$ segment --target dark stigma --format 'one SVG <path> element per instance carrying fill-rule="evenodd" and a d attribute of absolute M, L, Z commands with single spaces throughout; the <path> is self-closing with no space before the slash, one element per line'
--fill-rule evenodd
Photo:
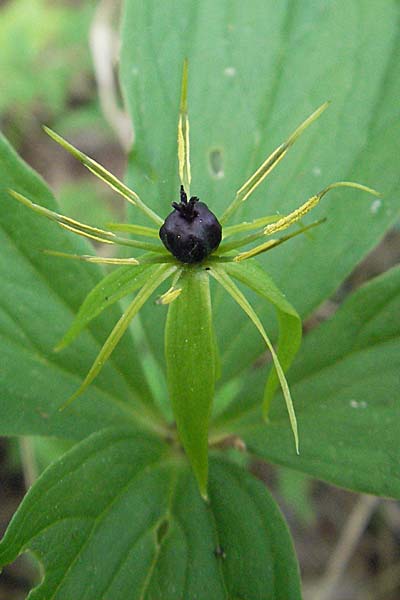
<path fill-rule="evenodd" d="M 219 247 L 222 236 L 222 228 L 217 218 L 209 209 L 206 204 L 200 201 L 196 196 L 192 196 L 189 201 L 182 184 L 180 190 L 180 203 L 172 202 L 174 210 L 167 217 L 159 232 L 160 238 L 167 249 L 180 261 L 184 263 L 200 263 Z"/>

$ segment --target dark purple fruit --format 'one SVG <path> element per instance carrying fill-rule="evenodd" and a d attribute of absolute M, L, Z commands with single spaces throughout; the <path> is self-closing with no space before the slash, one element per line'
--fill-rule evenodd
<path fill-rule="evenodd" d="M 222 228 L 216 217 L 208 208 L 206 204 L 202 202 L 196 197 L 191 197 L 189 201 L 182 185 L 180 191 L 180 203 L 173 202 L 174 211 L 169 214 L 159 232 L 160 238 L 167 249 L 179 260 L 184 263 L 199 263 L 212 253 L 220 244 L 222 235 Z"/>

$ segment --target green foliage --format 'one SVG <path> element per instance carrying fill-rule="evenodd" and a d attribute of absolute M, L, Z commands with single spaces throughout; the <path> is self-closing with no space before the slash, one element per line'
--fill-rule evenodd
<path fill-rule="evenodd" d="M 171 423 L 162 418 L 142 366 L 143 349 L 127 331 L 105 367 L 83 397 L 61 414 L 57 408 L 76 390 L 121 314 L 117 302 L 125 291 L 135 292 L 159 266 L 123 267 L 105 278 L 99 266 L 45 256 L 43 248 L 83 255 L 91 247 L 10 199 L 9 187 L 54 211 L 56 205 L 48 188 L 0 138 L 0 222 L 2 298 L 0 308 L 0 434 L 54 436 L 79 443 L 45 471 L 27 495 L 0 545 L 1 565 L 30 549 L 45 566 L 45 578 L 30 595 L 31 600 L 86 598 L 194 599 L 207 594 L 215 599 L 300 598 L 297 567 L 288 532 L 276 505 L 263 485 L 231 462 L 215 444 L 211 453 L 207 504 L 201 497 Z M 291 303 L 304 318 L 336 289 L 359 260 L 377 243 L 399 213 L 393 191 L 398 187 L 399 119 L 399 5 L 393 1 L 378 8 L 366 2 L 297 4 L 256 1 L 251 10 L 239 2 L 196 2 L 192 0 L 142 3 L 126 0 L 123 24 L 121 82 L 135 125 L 136 141 L 129 160 L 128 181 L 153 210 L 165 217 L 171 201 L 177 199 L 176 130 L 181 67 L 185 56 L 190 62 L 188 101 L 191 119 L 192 190 L 219 216 L 229 206 L 237 189 L 306 116 L 328 98 L 333 103 L 262 186 L 244 204 L 238 219 L 254 220 L 267 212 L 287 213 L 335 180 L 357 180 L 383 191 L 383 199 L 372 199 L 354 190 L 337 190 L 316 210 L 319 217 L 329 215 L 329 221 L 256 260 L 263 266 L 225 267 L 225 272 L 254 289 L 248 300 L 273 341 L 279 341 L 278 352 L 285 367 L 292 361 L 300 339 L 299 321 Z M 328 322 L 309 334 L 288 375 L 299 425 L 301 455 L 295 453 L 282 394 L 273 399 L 266 424 L 260 410 L 266 376 L 263 368 L 247 369 L 264 349 L 260 335 L 238 307 L 212 286 L 213 320 L 221 353 L 222 376 L 217 382 L 217 395 L 230 388 L 237 394 L 211 422 L 211 443 L 237 435 L 251 454 L 351 489 L 400 498 L 398 428 L 400 269 L 394 269 L 358 290 Z M 202 458 L 195 473 L 204 486 L 206 467 L 205 434 L 214 380 L 218 370 L 215 340 L 210 344 L 211 314 L 207 312 L 208 290 L 185 277 L 181 294 L 168 308 L 167 366 L 175 402 L 175 416 L 189 459 L 193 444 L 202 446 Z M 149 302 L 141 322 L 159 369 L 165 369 L 163 337 L 166 308 Z M 52 352 L 87 298 L 76 323 L 89 328 L 61 353 Z M 178 374 L 181 355 L 184 367 L 200 374 L 187 395 Z M 179 347 L 187 332 L 196 342 L 187 353 Z M 144 222 L 136 207 L 132 209 L 135 223 Z M 275 385 L 273 371 L 267 393 L 269 400 Z M 272 285 L 272 278 L 285 292 L 287 299 Z M 260 205 L 265 196 L 268 212 Z"/>
<path fill-rule="evenodd" d="M 400 417 L 398 377 L 400 366 L 400 269 L 396 267 L 358 290 L 347 300 L 334 317 L 307 336 L 298 359 L 291 370 L 292 393 L 295 399 L 301 443 L 300 457 L 293 457 L 291 436 L 287 429 L 285 412 L 279 402 L 273 402 L 269 426 L 261 424 L 258 416 L 259 408 L 255 400 L 262 390 L 263 378 L 257 374 L 221 418 L 221 427 L 240 432 L 252 452 L 276 463 L 286 465 L 347 488 L 396 498 L 400 498 L 400 483 L 397 466 L 399 461 L 398 426 Z"/>
<path fill-rule="evenodd" d="M 97 185 L 91 180 L 81 178 L 76 181 L 70 182 L 66 182 L 59 188 L 57 199 L 62 212 L 73 218 L 102 227 L 105 227 L 108 222 L 116 217 L 115 205 L 110 205 L 107 192 L 101 184 Z"/>
<path fill-rule="evenodd" d="M 151 395 L 139 361 L 131 360 L 137 353 L 131 338 L 125 337 L 104 372 L 91 389 L 85 402 L 79 402 L 66 413 L 60 413 L 58 408 L 75 390 L 119 315 L 119 310 L 115 307 L 99 316 L 94 327 L 77 341 L 73 349 L 57 354 L 52 350 L 65 333 L 66 326 L 78 311 L 81 301 L 101 276 L 101 270 L 95 265 L 71 262 L 67 271 L 62 260 L 44 255 L 43 250 L 51 248 L 72 252 L 89 252 L 89 245 L 56 228 L 54 224 L 46 222 L 16 203 L 10 201 L 9 188 L 17 189 L 43 205 L 54 208 L 54 199 L 43 181 L 22 162 L 4 139 L 0 137 L 0 230 L 2 249 L 0 260 L 2 291 L 0 330 L 2 375 L 0 385 L 1 435 L 32 434 L 50 435 L 78 439 L 102 427 L 123 422 L 145 412 L 142 405 L 151 405 Z"/>
<path fill-rule="evenodd" d="M 71 326 L 65 334 L 57 347 L 59 350 L 73 342 L 92 320 L 123 297 L 132 293 L 144 285 L 147 279 L 153 274 L 156 268 L 154 265 L 146 264 L 132 267 L 121 267 L 117 270 L 111 272 L 92 289 L 81 306 Z"/>
<path fill-rule="evenodd" d="M 245 4 L 208 1 L 198 4 L 191 0 L 159 3 L 153 0 L 144 4 L 127 1 L 122 31 L 123 39 L 121 61 L 123 90 L 135 124 L 136 142 L 131 154 L 127 181 L 162 215 L 178 191 L 176 148 L 177 101 L 183 57 L 189 58 L 190 72 L 188 99 L 191 121 L 192 193 L 198 195 L 218 216 L 229 205 L 237 189 L 302 120 L 327 99 L 332 104 L 310 128 L 266 181 L 244 205 L 237 219 L 249 221 L 264 214 L 286 213 L 335 180 L 358 181 L 378 189 L 384 196 L 380 202 L 354 190 L 335 190 L 315 211 L 316 217 L 327 216 L 329 221 L 307 236 L 301 236 L 258 259 L 303 319 L 336 290 L 338 286 L 380 238 L 399 213 L 395 191 L 398 187 L 399 123 L 398 99 L 400 92 L 398 19 L 399 5 L 391 0 L 378 8 L 374 3 L 356 2 L 279 3 L 261 0 L 252 3 L 251 11 Z M 264 348 L 259 334 L 236 306 L 221 300 L 215 318 L 223 368 L 221 384 L 253 363 Z M 163 352 L 158 342 L 158 333 L 163 327 L 163 315 L 159 313 L 160 322 L 156 325 L 153 310 L 144 308 L 145 323 L 154 354 L 163 362 Z M 255 299 L 253 306 L 264 322 L 271 322 L 271 310 L 265 300 Z M 214 174 L 209 162 L 215 149 L 221 154 L 223 176 Z"/>
<path fill-rule="evenodd" d="M 298 570 L 287 528 L 275 503 L 263 485 L 237 467 L 216 457 L 211 460 L 209 491 L 210 500 L 208 505 L 199 496 L 197 486 L 185 460 L 158 440 L 133 430 L 110 429 L 93 435 L 70 451 L 46 471 L 27 495 L 0 546 L 0 564 L 13 560 L 19 553 L 29 549 L 45 564 L 46 578 L 29 597 L 34 600 L 51 597 L 58 600 L 84 597 L 88 600 L 107 599 L 111 600 L 141 599 L 212 598 L 216 600 L 231 598 L 284 598 L 299 599 Z M 243 518 L 248 518 L 248 527 L 243 528 Z"/>

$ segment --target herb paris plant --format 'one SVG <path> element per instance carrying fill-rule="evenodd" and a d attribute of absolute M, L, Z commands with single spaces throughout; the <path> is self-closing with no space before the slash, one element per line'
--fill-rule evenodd
<path fill-rule="evenodd" d="M 270 237 L 285 230 L 312 210 L 326 193 L 338 187 L 353 187 L 376 195 L 375 191 L 357 183 L 339 182 L 329 185 L 286 216 L 268 216 L 221 229 L 279 162 L 302 133 L 328 107 L 326 102 L 307 118 L 286 141 L 272 153 L 238 191 L 234 199 L 219 219 L 209 209 L 207 205 L 190 195 L 189 123 L 187 105 L 187 66 L 185 62 L 183 74 L 178 129 L 178 160 L 181 185 L 181 203 L 173 203 L 174 210 L 165 221 L 145 204 L 140 197 L 97 163 L 76 149 L 55 133 L 46 128 L 47 133 L 95 174 L 145 214 L 159 229 L 130 224 L 113 224 L 106 230 L 90 226 L 58 214 L 32 202 L 20 193 L 11 191 L 15 199 L 68 230 L 98 242 L 128 246 L 146 252 L 138 257 L 126 258 L 103 258 L 95 256 L 80 256 L 51 251 L 47 253 L 72 259 L 121 266 L 118 271 L 109 275 L 89 293 L 73 323 L 58 346 L 59 350 L 71 343 L 91 320 L 114 302 L 135 291 L 136 295 L 117 323 L 103 346 L 81 386 L 64 404 L 63 409 L 85 391 L 98 374 L 135 316 L 156 290 L 167 280 L 172 278 L 171 288 L 158 299 L 160 304 L 169 305 L 165 336 L 166 360 L 169 392 L 180 440 L 192 465 L 202 496 L 207 496 L 209 419 L 218 371 L 217 348 L 213 327 L 209 281 L 210 274 L 240 306 L 261 334 L 272 357 L 274 368 L 266 383 L 263 404 L 263 413 L 266 420 L 271 399 L 278 385 L 282 387 L 298 454 L 299 448 L 297 424 L 290 392 L 284 373 L 291 363 L 299 347 L 301 338 L 301 323 L 298 314 L 259 266 L 251 259 L 318 225 L 321 221 L 302 226 L 293 233 L 279 237 Z M 276 351 L 255 311 L 233 279 L 246 285 L 273 303 L 278 313 L 280 332 Z M 135 238 L 119 236 L 120 231 L 132 234 Z M 240 248 L 254 243 L 250 249 L 238 252 Z M 154 241 L 160 236 L 165 247 Z"/>

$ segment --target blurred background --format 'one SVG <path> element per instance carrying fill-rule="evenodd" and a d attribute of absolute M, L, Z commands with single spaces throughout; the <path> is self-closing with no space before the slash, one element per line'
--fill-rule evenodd
<path fill-rule="evenodd" d="M 109 220 L 119 221 L 124 218 L 124 208 L 118 197 L 93 177 L 78 163 L 44 134 L 42 124 L 48 125 L 118 176 L 123 178 L 126 152 L 132 142 L 132 131 L 121 100 L 117 77 L 119 4 L 118 0 L 97 3 L 90 0 L 0 0 L 0 128 L 18 152 L 54 189 L 63 213 L 77 219 L 102 226 Z M 313 480 L 289 470 L 255 462 L 251 467 L 254 474 L 269 485 L 288 520 L 299 557 L 306 600 L 398 600 L 400 596 L 400 508 L 397 502 L 353 494 Z M 4 532 L 26 489 L 59 449 L 54 441 L 0 439 L 0 535 Z M 400 257 L 400 232 L 395 227 L 334 295 L 306 324 L 306 332 L 331 315 L 346 295 L 364 282 L 397 263 Z M 25 555 L 0 575 L 0 600 L 23 599 L 40 576 L 36 565 Z"/>

